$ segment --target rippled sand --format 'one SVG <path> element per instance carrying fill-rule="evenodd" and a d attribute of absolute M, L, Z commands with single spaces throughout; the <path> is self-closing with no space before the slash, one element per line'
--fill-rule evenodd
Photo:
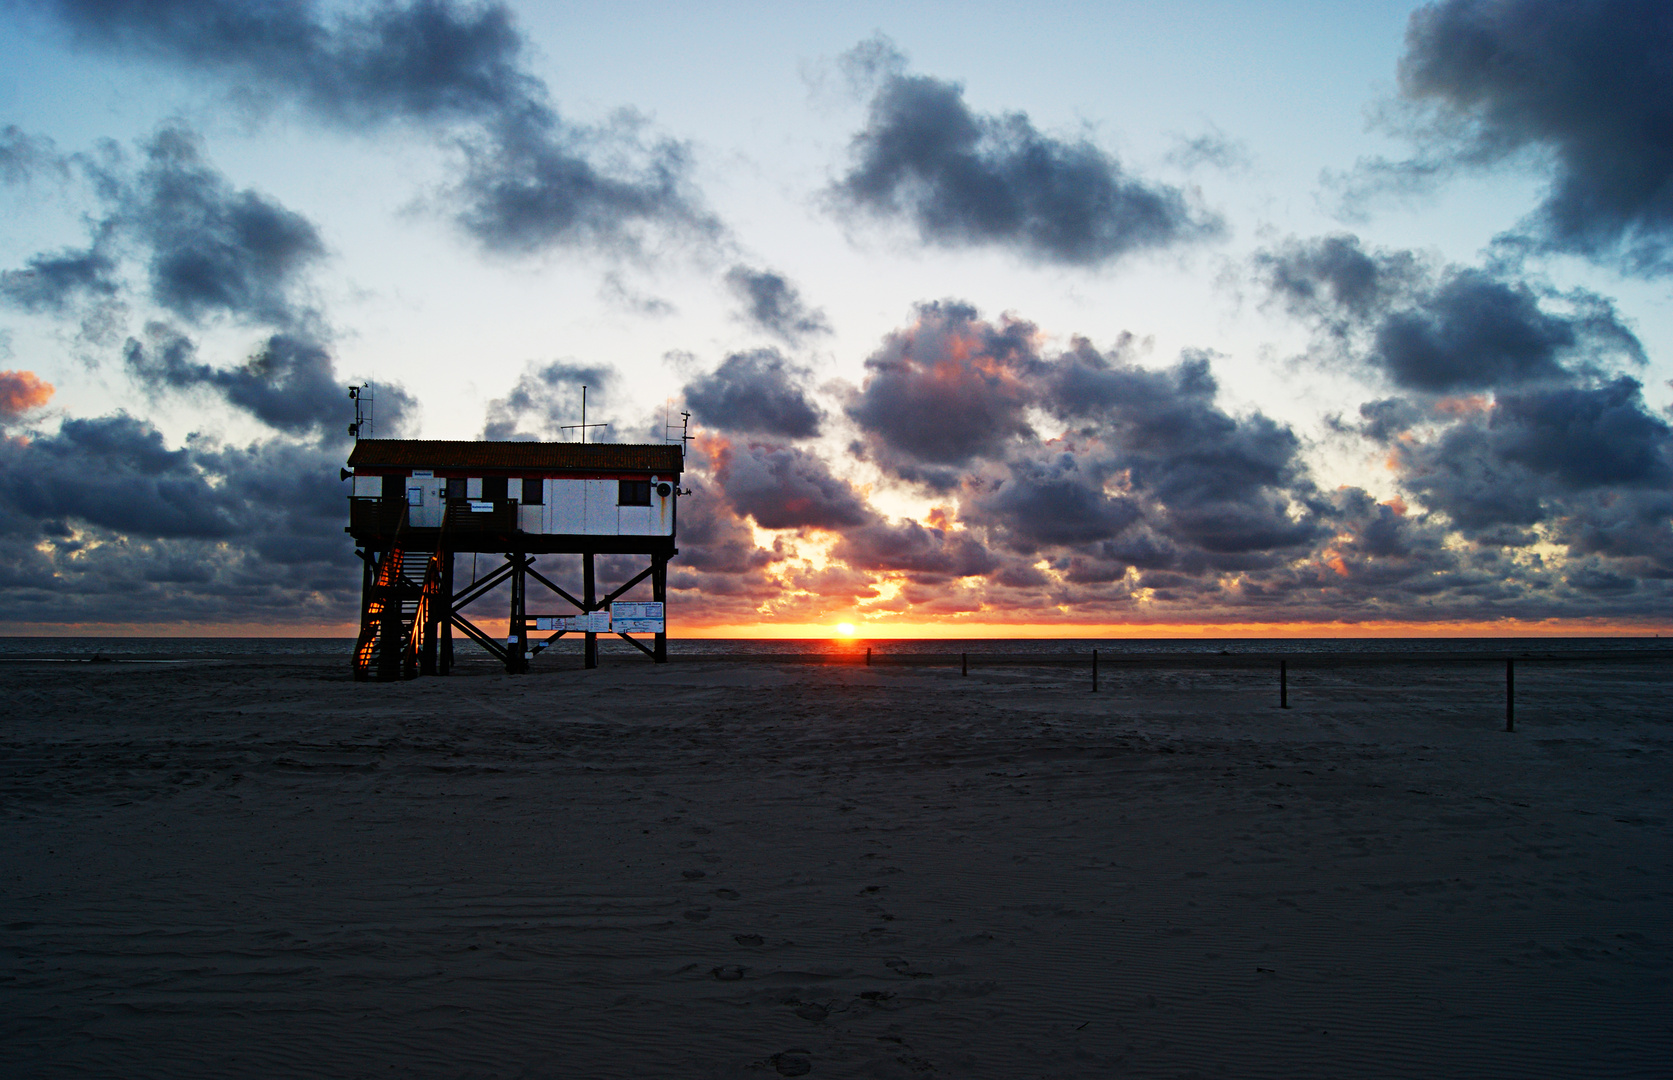
<path fill-rule="evenodd" d="M 1487 669 L 1293 672 L 1287 713 L 1268 673 L 1117 670 L 1091 695 L 1083 672 L 1055 669 L 947 670 L 620 661 L 603 668 L 354 685 L 343 664 L 9 665 L 0 670 L 0 1071 L 17 1076 L 1092 1077 L 1667 1076 L 1673 1057 L 1673 844 L 1669 834 L 1673 676 L 1662 666 L 1518 667 L 1518 732 L 1504 733 L 1500 676 Z"/>

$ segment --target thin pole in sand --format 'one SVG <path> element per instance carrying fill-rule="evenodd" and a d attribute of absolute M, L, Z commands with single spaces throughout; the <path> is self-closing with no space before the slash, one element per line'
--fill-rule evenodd
<path fill-rule="evenodd" d="M 961 675 L 968 676 L 968 656 L 967 652 L 961 652 Z"/>
<path fill-rule="evenodd" d="M 1280 706 L 1285 709 L 1289 708 L 1287 700 L 1287 661 L 1281 658 L 1280 663 Z"/>
<path fill-rule="evenodd" d="M 1098 650 L 1094 649 L 1092 655 L 1092 681 L 1091 692 L 1096 693 L 1098 690 Z"/>
<path fill-rule="evenodd" d="M 1505 715 L 1507 732 L 1514 732 L 1514 660 L 1507 657 L 1505 667 Z"/>
<path fill-rule="evenodd" d="M 866 666 L 871 666 L 872 650 L 869 646 L 866 650 Z"/>

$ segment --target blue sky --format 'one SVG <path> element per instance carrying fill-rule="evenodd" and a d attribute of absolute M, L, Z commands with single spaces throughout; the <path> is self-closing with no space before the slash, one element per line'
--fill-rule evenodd
<path fill-rule="evenodd" d="M 437 438 L 548 437 L 577 417 L 580 383 L 617 442 L 654 438 L 665 412 L 691 408 L 700 432 L 675 591 L 695 624 L 797 633 L 848 620 L 875 632 L 1131 632 L 1202 625 L 1359 631 L 1659 627 L 1672 568 L 1668 440 L 1673 89 L 1658 58 L 1673 29 L 1660 5 L 1637 3 L 1256 4 L 826 5 L 132 3 L 0 5 L 0 273 L 0 352 L 9 453 L 0 498 L 1 623 L 21 633 L 88 625 L 137 630 L 324 629 L 352 622 L 356 571 L 337 524 L 347 383 L 372 379 L 386 408 L 379 434 Z"/>

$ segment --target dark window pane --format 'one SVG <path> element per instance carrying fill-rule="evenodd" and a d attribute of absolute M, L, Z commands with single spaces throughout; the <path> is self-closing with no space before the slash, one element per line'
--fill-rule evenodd
<path fill-rule="evenodd" d="M 619 492 L 618 505 L 625 506 L 650 506 L 651 486 L 649 480 L 620 480 L 619 485 Z"/>
<path fill-rule="evenodd" d="M 449 478 L 446 482 L 446 498 L 451 501 L 466 499 L 466 478 Z"/>
<path fill-rule="evenodd" d="M 507 477 L 484 477 L 482 483 L 482 499 L 486 501 L 505 501 L 508 497 Z"/>
<path fill-rule="evenodd" d="M 406 489 L 410 478 L 404 475 L 400 476 L 386 475 L 383 480 L 383 499 L 390 501 L 405 501 L 407 493 Z"/>
<path fill-rule="evenodd" d="M 541 505 L 543 501 L 543 479 L 525 478 L 522 482 L 522 503 L 526 505 Z"/>

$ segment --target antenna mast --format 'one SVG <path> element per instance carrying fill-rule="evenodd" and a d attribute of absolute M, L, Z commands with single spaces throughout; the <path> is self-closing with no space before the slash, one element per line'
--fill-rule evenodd
<path fill-rule="evenodd" d="M 588 424 L 586 420 L 586 406 L 587 386 L 582 384 L 581 424 L 575 425 L 566 425 L 560 426 L 559 431 L 580 430 L 580 441 L 584 443 L 587 441 L 587 432 L 589 428 L 609 427 L 609 423 L 602 423 Z"/>

